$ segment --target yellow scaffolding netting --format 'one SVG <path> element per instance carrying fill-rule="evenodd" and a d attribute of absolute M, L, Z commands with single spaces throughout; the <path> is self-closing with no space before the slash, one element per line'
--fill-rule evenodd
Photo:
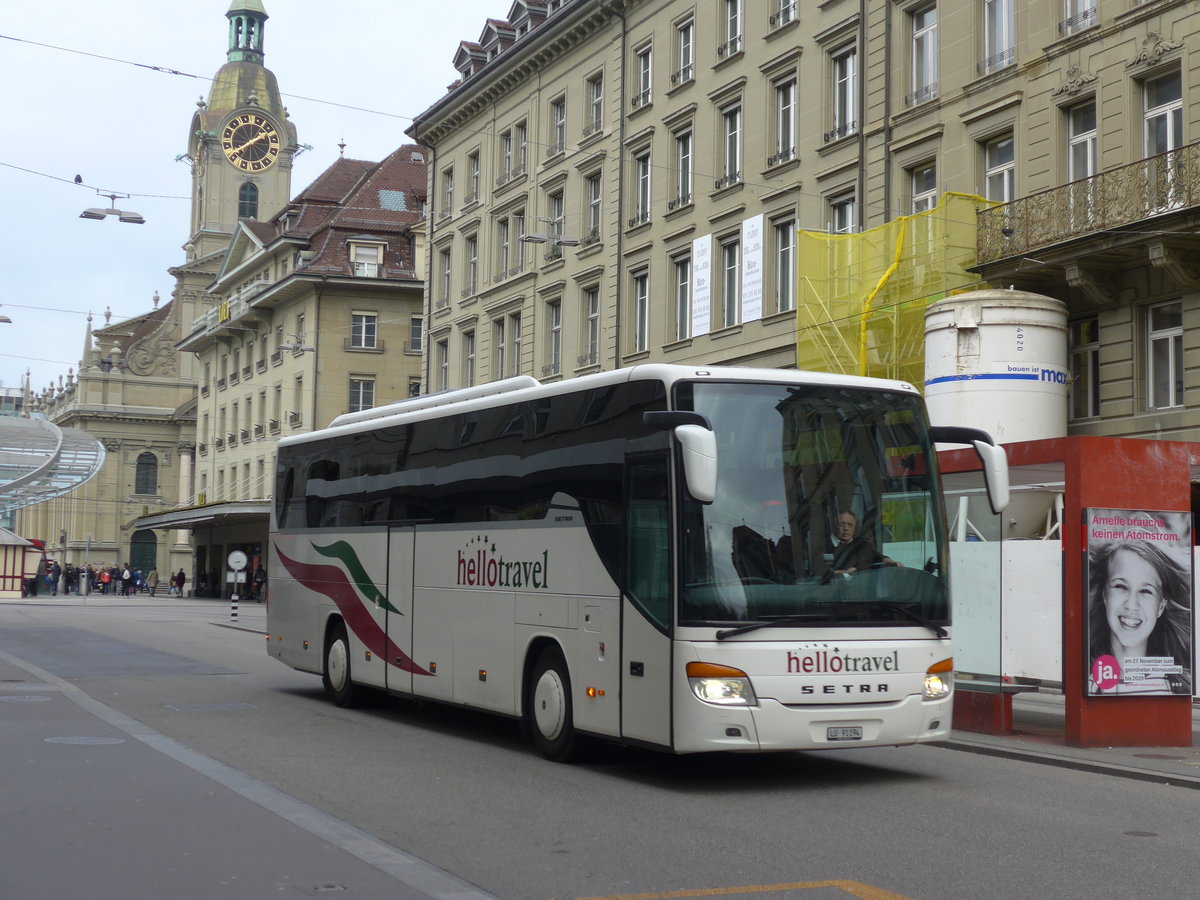
<path fill-rule="evenodd" d="M 799 230 L 797 245 L 797 363 L 803 369 L 900 379 L 921 387 L 924 377 L 924 312 L 927 304 L 946 296 L 986 286 L 968 267 L 976 264 L 976 212 L 993 204 L 978 196 L 947 191 L 933 208 L 854 235 Z"/>

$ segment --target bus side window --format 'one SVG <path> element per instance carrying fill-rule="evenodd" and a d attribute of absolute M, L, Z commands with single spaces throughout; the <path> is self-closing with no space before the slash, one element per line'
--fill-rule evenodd
<path fill-rule="evenodd" d="M 656 626 L 665 631 L 669 626 L 670 599 L 668 478 L 666 461 L 665 457 L 657 460 L 640 462 L 630 465 L 628 475 L 626 589 L 631 600 Z"/>

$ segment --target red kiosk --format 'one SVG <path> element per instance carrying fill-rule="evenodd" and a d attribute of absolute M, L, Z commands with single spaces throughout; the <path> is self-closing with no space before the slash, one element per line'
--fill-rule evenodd
<path fill-rule="evenodd" d="M 1017 471 L 1023 466 L 1061 465 L 1065 482 L 1062 524 L 1063 574 L 1062 682 L 1065 705 L 1065 744 L 1080 747 L 1116 746 L 1175 747 L 1192 745 L 1192 695 L 1089 696 L 1088 660 L 1087 537 L 1083 520 L 1087 509 L 1175 511 L 1191 516 L 1192 504 L 1190 467 L 1200 464 L 1200 447 L 1186 442 L 1078 436 L 1005 444 L 1010 470 Z M 960 690 L 955 693 L 955 723 L 958 728 L 993 733 L 1012 731 L 1012 693 Z M 968 450 L 952 450 L 939 453 L 942 474 L 978 471 L 978 457 Z"/>

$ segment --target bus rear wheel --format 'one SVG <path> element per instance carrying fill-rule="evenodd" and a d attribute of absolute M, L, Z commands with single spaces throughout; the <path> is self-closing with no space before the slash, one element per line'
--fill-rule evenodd
<path fill-rule="evenodd" d="M 361 691 L 356 688 L 351 677 L 350 649 L 345 625 L 339 622 L 331 630 L 326 643 L 323 678 L 323 686 L 338 707 L 352 707 L 357 705 Z"/>
<path fill-rule="evenodd" d="M 535 747 L 548 759 L 563 762 L 568 761 L 575 753 L 577 741 L 573 721 L 573 710 L 569 675 L 564 657 L 558 646 L 549 646 L 541 652 L 533 671 L 526 708 L 526 714 Z"/>

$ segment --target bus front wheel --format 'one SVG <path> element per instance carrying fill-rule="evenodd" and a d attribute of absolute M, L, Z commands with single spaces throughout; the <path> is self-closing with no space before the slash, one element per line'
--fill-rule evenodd
<path fill-rule="evenodd" d="M 351 707 L 356 705 L 359 692 L 355 687 L 351 677 L 350 650 L 345 626 L 339 622 L 332 628 L 326 643 L 323 682 L 326 691 L 338 707 Z"/>
<path fill-rule="evenodd" d="M 530 687 L 527 714 L 535 747 L 548 759 L 565 762 L 571 758 L 576 748 L 576 734 L 574 728 L 570 680 L 564 657 L 557 646 L 549 646 L 542 651 L 534 669 Z"/>

